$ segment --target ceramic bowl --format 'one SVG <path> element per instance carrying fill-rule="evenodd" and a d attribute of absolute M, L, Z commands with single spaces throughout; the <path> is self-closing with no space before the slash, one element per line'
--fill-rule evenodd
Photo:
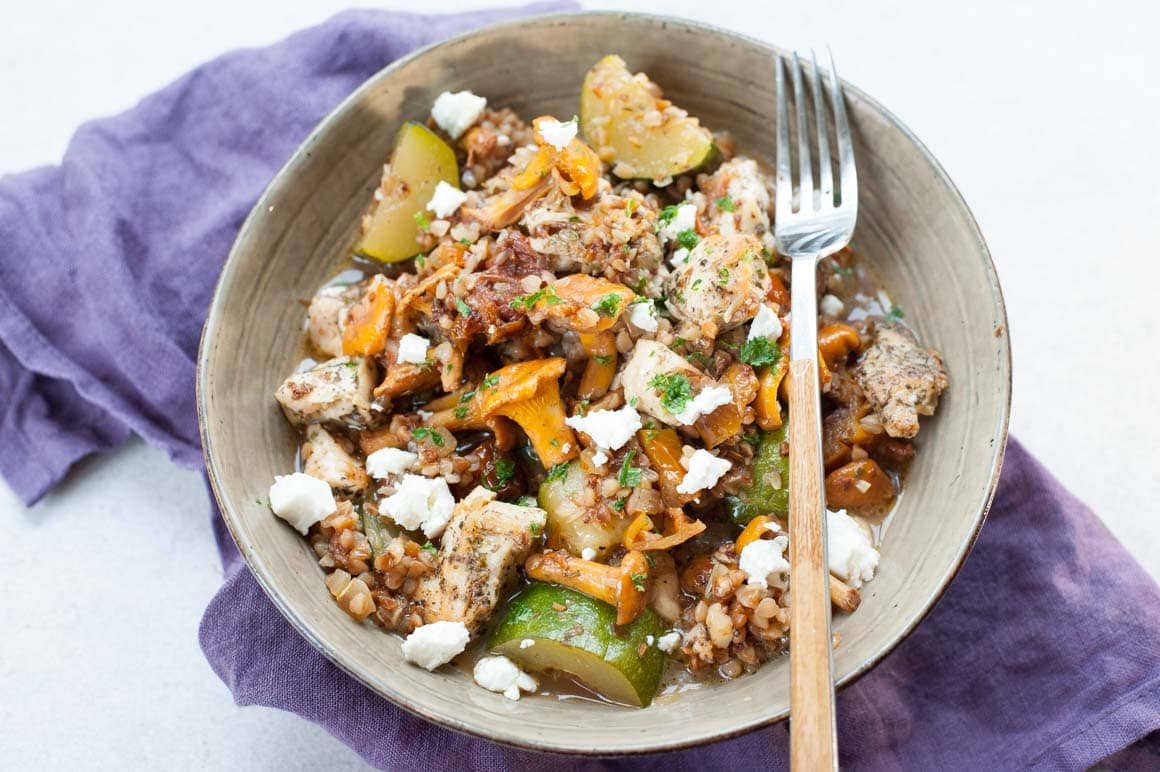
<path fill-rule="evenodd" d="M 680 748 L 739 734 L 785 718 L 789 709 L 788 659 L 773 660 L 757 673 L 633 710 L 579 700 L 528 697 L 516 703 L 474 686 L 468 674 L 449 667 L 433 674 L 403 662 L 399 640 L 371 625 L 357 625 L 331 600 L 309 544 L 262 505 L 273 477 L 292 469 L 296 437 L 271 395 L 297 362 L 306 299 L 342 266 L 401 122 L 426 119 L 434 97 L 444 90 L 471 90 L 528 118 L 545 113 L 568 117 L 577 112 L 580 83 L 587 69 L 607 52 L 621 53 L 634 71 L 646 70 L 673 100 L 715 130 L 728 129 L 747 155 L 774 157 L 773 47 L 715 28 L 669 18 L 611 13 L 588 13 L 528 19 L 479 30 L 417 52 L 371 77 L 319 125 L 270 184 L 242 228 L 221 276 L 204 331 L 198 373 L 200 421 L 207 465 L 221 511 L 252 572 L 277 607 L 303 636 L 340 667 L 394 703 L 438 724 L 500 742 L 542 750 L 590 754 L 626 754 Z M 868 260 L 925 344 L 943 352 L 951 381 L 936 418 L 924 420 L 918 455 L 886 536 L 877 577 L 864 590 L 861 609 L 834 622 L 841 641 L 833 656 L 838 685 L 848 684 L 877 663 L 919 623 L 951 581 L 975 540 L 993 495 L 1002 459 L 1009 413 L 1010 358 L 1001 290 L 984 239 L 954 184 L 913 134 L 871 98 L 850 85 L 846 92 L 857 157 L 861 199 L 854 247 Z"/>

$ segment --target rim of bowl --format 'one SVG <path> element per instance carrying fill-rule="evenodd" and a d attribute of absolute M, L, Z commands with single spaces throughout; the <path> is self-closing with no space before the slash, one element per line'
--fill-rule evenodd
<path fill-rule="evenodd" d="M 366 79 L 319 122 L 268 183 L 239 230 L 217 280 L 199 342 L 196 385 L 197 414 L 205 464 L 216 505 L 249 571 L 278 611 L 307 642 L 347 675 L 402 709 L 418 717 L 460 733 L 523 750 L 591 756 L 606 756 L 610 753 L 588 748 L 496 737 L 454 718 L 430 711 L 385 686 L 380 689 L 349 668 L 342 659 L 274 589 L 264 562 L 253 549 L 248 548 L 235 528 L 234 515 L 225 502 L 206 418 L 208 340 L 216 335 L 221 310 L 220 289 L 232 273 L 239 245 L 265 210 L 267 198 L 339 116 L 345 114 L 369 85 L 437 49 L 453 46 L 482 33 L 546 21 L 604 17 L 670 24 L 696 32 L 737 40 L 776 54 L 786 54 L 786 50 L 754 37 L 700 21 L 660 14 L 610 11 L 577 11 L 532 15 L 490 24 L 423 46 L 395 60 Z M 834 683 L 837 692 L 856 682 L 909 637 L 939 602 L 973 548 L 992 505 L 1004 459 L 1009 430 L 1012 393 L 1012 365 L 1009 323 L 1002 289 L 987 243 L 961 192 L 928 148 L 896 115 L 859 88 L 842 77 L 843 91 L 856 94 L 915 146 L 948 190 L 972 229 L 999 315 L 998 321 L 1007 339 L 1002 417 L 992 457 L 992 468 L 985 500 L 969 536 L 964 540 L 954 561 L 926 601 L 894 640 L 866 656 L 852 671 Z M 645 745 L 613 752 L 617 755 L 641 755 L 686 749 L 734 738 L 784 721 L 789 715 L 788 708 L 725 732 L 652 746 Z"/>

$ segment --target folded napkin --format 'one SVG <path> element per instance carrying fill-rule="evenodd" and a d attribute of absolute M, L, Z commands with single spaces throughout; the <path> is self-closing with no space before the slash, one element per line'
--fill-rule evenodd
<path fill-rule="evenodd" d="M 0 472 L 24 501 L 33 504 L 81 457 L 138 434 L 186 467 L 202 467 L 194 404 L 194 363 L 200 328 L 217 274 L 237 230 L 266 183 L 318 120 L 368 76 L 412 48 L 496 19 L 571 6 L 539 5 L 499 12 L 433 16 L 367 11 L 348 12 L 268 48 L 231 53 L 201 67 L 119 116 L 80 127 L 60 166 L 0 178 Z M 1015 441 L 1011 441 L 994 506 L 974 551 L 936 609 L 896 651 L 838 698 L 842 765 L 846 767 L 955 769 L 1082 768 L 1118 752 L 1108 764 L 1157 765 L 1156 744 L 1135 742 L 1160 726 L 1160 591 L 1087 508 L 1069 494 Z M 260 591 L 215 515 L 227 581 L 205 612 L 200 635 L 205 655 L 239 702 L 287 709 L 321 725 L 376 766 L 395 769 L 429 765 L 459 769 L 631 766 L 666 770 L 786 766 L 787 734 L 783 725 L 699 749 L 620 762 L 554 759 L 464 737 L 411 717 L 349 678 L 302 640 Z"/>

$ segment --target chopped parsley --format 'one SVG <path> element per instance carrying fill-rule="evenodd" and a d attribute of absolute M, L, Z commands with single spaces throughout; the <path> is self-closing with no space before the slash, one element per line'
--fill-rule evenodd
<path fill-rule="evenodd" d="M 500 382 L 500 377 L 496 374 L 493 373 L 488 375 L 483 378 L 481 384 L 482 388 L 489 389 L 496 387 Z"/>
<path fill-rule="evenodd" d="M 462 298 L 456 298 L 456 307 L 461 316 L 467 317 L 472 315 L 473 311 Z"/>
<path fill-rule="evenodd" d="M 634 396 L 628 401 L 630 406 L 635 408 L 639 403 L 639 397 Z"/>
<path fill-rule="evenodd" d="M 730 272 L 726 267 L 722 267 L 718 269 L 717 274 L 719 281 L 723 283 L 723 284 L 728 282 L 730 278 Z"/>
<path fill-rule="evenodd" d="M 631 465 L 631 462 L 635 454 L 635 450 L 630 450 L 626 455 L 618 474 L 618 482 L 621 487 L 628 488 L 636 487 L 640 485 L 642 477 L 642 473 L 640 469 Z"/>
<path fill-rule="evenodd" d="M 694 229 L 689 229 L 679 232 L 677 239 L 680 246 L 687 249 L 693 249 L 698 243 L 700 239 Z"/>
<path fill-rule="evenodd" d="M 887 315 L 887 321 L 896 323 L 902 320 L 905 316 L 905 314 L 899 306 L 893 305 Z"/>
<path fill-rule="evenodd" d="M 631 574 L 630 577 L 633 585 L 637 592 L 645 593 L 647 577 L 647 574 Z"/>
<path fill-rule="evenodd" d="M 779 345 L 768 337 L 760 336 L 747 341 L 741 348 L 738 356 L 741 361 L 754 367 L 762 367 L 776 364 L 781 357 L 782 353 Z"/>
<path fill-rule="evenodd" d="M 678 373 L 658 374 L 649 381 L 649 386 L 657 391 L 661 399 L 661 403 L 665 410 L 671 414 L 676 415 L 684 411 L 693 395 L 689 380 L 685 375 Z"/>
<path fill-rule="evenodd" d="M 543 522 L 531 522 L 529 525 L 529 531 L 533 537 L 539 537 L 542 531 L 543 527 Z"/>
<path fill-rule="evenodd" d="M 613 362 L 613 356 L 609 355 L 593 355 L 592 359 L 593 359 L 599 364 L 603 366 L 607 366 Z"/>
<path fill-rule="evenodd" d="M 603 297 L 595 304 L 592 307 L 599 315 L 607 317 L 615 317 L 619 312 L 622 299 L 620 295 L 616 293 L 609 293 Z"/>
<path fill-rule="evenodd" d="M 758 447 L 761 442 L 761 438 L 759 434 L 741 434 L 741 439 L 748 444 L 754 447 Z"/>
<path fill-rule="evenodd" d="M 527 495 L 522 495 L 514 502 L 517 506 L 528 507 L 538 507 L 538 502 L 535 496 Z"/>
<path fill-rule="evenodd" d="M 545 482 L 551 482 L 563 480 L 567 476 L 569 466 L 568 462 L 562 462 L 553 466 L 549 469 L 545 478 Z"/>
<path fill-rule="evenodd" d="M 432 554 L 437 554 L 438 548 L 429 540 L 423 545 L 422 545 L 421 549 L 428 552 Z"/>
<path fill-rule="evenodd" d="M 563 302 L 563 299 L 556 294 L 554 288 L 550 286 L 546 286 L 532 293 L 526 294 L 513 299 L 509 302 L 509 306 L 514 309 L 528 311 L 532 310 L 540 301 L 544 301 L 547 305 L 552 306 Z"/>
<path fill-rule="evenodd" d="M 635 199 L 629 199 L 625 206 L 625 213 L 626 217 L 631 218 L 632 214 L 633 214 L 637 207 L 638 203 Z"/>
<path fill-rule="evenodd" d="M 516 470 L 516 466 L 513 460 L 506 458 L 499 458 L 494 462 L 495 477 L 499 486 L 504 486 L 514 478 Z"/>
<path fill-rule="evenodd" d="M 736 211 L 736 205 L 728 194 L 715 199 L 715 203 L 718 208 L 723 211 L 732 212 Z"/>
<path fill-rule="evenodd" d="M 650 552 L 645 552 L 644 555 L 650 567 L 655 566 L 655 560 L 653 556 Z"/>
<path fill-rule="evenodd" d="M 678 205 L 670 205 L 665 207 L 658 213 L 657 220 L 661 225 L 665 225 L 672 221 L 677 215 Z"/>
<path fill-rule="evenodd" d="M 474 243 L 470 239 L 466 238 L 462 238 L 457 241 L 458 244 L 468 246 L 470 246 Z"/>
<path fill-rule="evenodd" d="M 420 427 L 412 430 L 412 439 L 418 441 L 425 439 L 429 440 L 435 447 L 444 447 L 445 443 L 445 439 L 439 431 L 424 427 Z"/>
<path fill-rule="evenodd" d="M 691 286 L 691 289 L 696 290 L 701 286 L 703 282 L 701 278 L 696 278 Z"/>
<path fill-rule="evenodd" d="M 622 497 L 616 500 L 612 505 L 613 511 L 622 512 L 627 504 L 627 497 Z"/>
<path fill-rule="evenodd" d="M 415 265 L 419 268 L 423 268 L 426 262 L 426 257 L 421 254 L 414 258 Z"/>
<path fill-rule="evenodd" d="M 460 405 L 455 408 L 453 412 L 456 419 L 461 420 L 465 419 L 469 412 L 469 408 L 465 405 Z"/>
<path fill-rule="evenodd" d="M 420 230 L 425 231 L 429 230 L 430 222 L 422 211 L 418 211 L 413 216 L 413 218 Z"/>

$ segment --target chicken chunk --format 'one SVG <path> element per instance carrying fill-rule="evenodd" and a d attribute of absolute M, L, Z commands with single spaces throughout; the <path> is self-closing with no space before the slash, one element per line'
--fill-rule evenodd
<path fill-rule="evenodd" d="M 322 480 L 335 489 L 352 493 L 366 489 L 369 482 L 369 478 L 361 463 L 329 432 L 317 424 L 312 424 L 307 428 L 306 441 L 302 448 L 303 470 L 306 474 Z"/>
<path fill-rule="evenodd" d="M 918 415 L 934 415 L 940 395 L 949 383 L 944 364 L 936 351 L 922 348 L 909 330 L 899 325 L 880 325 L 876 331 L 874 342 L 866 351 L 853 372 L 855 380 L 863 391 L 873 410 L 877 412 L 888 436 L 899 438 L 913 438 L 919 431 Z"/>
<path fill-rule="evenodd" d="M 639 411 L 670 425 L 685 426 L 694 424 L 701 416 L 710 414 L 718 407 L 733 400 L 732 393 L 666 346 L 653 340 L 642 339 L 637 342 L 620 375 L 625 399 Z"/>
<path fill-rule="evenodd" d="M 770 231 L 770 207 L 772 182 L 760 169 L 753 159 L 738 157 L 724 163 L 711 175 L 701 177 L 698 182 L 701 190 L 713 204 L 709 209 L 709 226 L 722 234 L 747 233 L 763 239 Z"/>
<path fill-rule="evenodd" d="M 706 338 L 715 338 L 719 332 L 734 328 L 754 318 L 770 290 L 771 282 L 762 254 L 763 245 L 754 236 L 745 234 L 718 234 L 705 237 L 694 247 L 687 260 L 676 265 L 666 284 L 668 306 L 676 317 L 684 322 L 690 335 L 697 333 Z"/>
<path fill-rule="evenodd" d="M 332 357 L 343 356 L 342 333 L 342 321 L 348 310 L 358 298 L 358 288 L 351 286 L 332 286 L 323 288 L 312 299 L 307 312 L 307 330 L 310 341 L 318 351 Z"/>
<path fill-rule="evenodd" d="M 458 504 L 443 535 L 439 562 L 434 572 L 423 578 L 413 598 L 426 624 L 438 621 L 462 621 L 474 637 L 482 632 L 490 616 L 500 601 L 506 597 L 516 577 L 517 567 L 523 564 L 532 549 L 536 534 L 541 533 L 546 522 L 546 511 L 535 507 L 524 507 L 496 501 L 495 494 L 479 486 Z"/>
<path fill-rule="evenodd" d="M 370 418 L 371 393 L 374 378 L 368 361 L 360 357 L 339 357 L 327 361 L 309 370 L 291 375 L 275 392 L 275 398 L 280 404 L 286 416 L 293 424 L 301 426 L 313 423 L 341 423 L 354 426 L 366 425 Z"/>

